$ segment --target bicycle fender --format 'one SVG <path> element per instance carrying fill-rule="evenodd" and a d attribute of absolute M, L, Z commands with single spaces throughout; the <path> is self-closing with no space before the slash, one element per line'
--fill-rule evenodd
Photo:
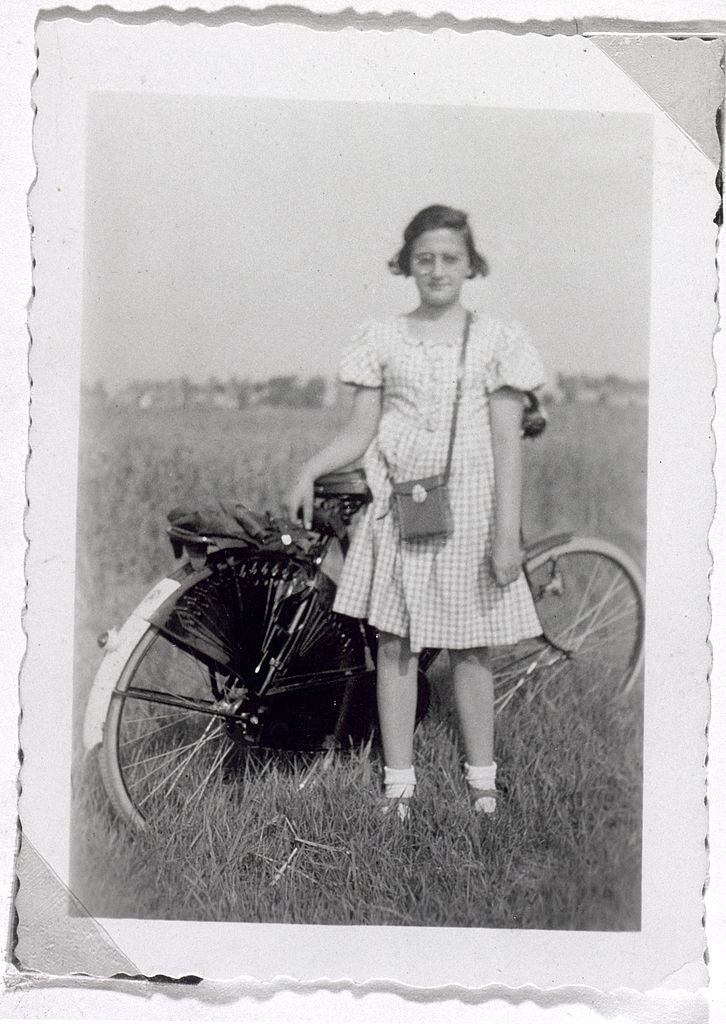
<path fill-rule="evenodd" d="M 161 582 L 176 583 L 176 586 L 170 589 L 162 596 L 160 600 L 145 609 L 144 617 L 147 623 L 162 628 L 165 624 L 180 597 L 188 590 L 204 578 L 209 577 L 211 570 L 206 562 L 202 567 L 192 569 L 185 574 L 182 580 L 166 580 Z"/>
<path fill-rule="evenodd" d="M 575 536 L 574 531 L 569 531 L 548 536 L 524 546 L 524 552 L 525 560 L 529 561 L 552 548 L 571 542 Z"/>
<path fill-rule="evenodd" d="M 83 744 L 86 753 L 102 742 L 104 725 L 113 691 L 130 655 L 148 628 L 154 614 L 183 584 L 178 579 L 164 578 L 145 596 L 118 631 L 111 630 L 104 657 L 94 678 L 86 705 L 83 727 Z"/>

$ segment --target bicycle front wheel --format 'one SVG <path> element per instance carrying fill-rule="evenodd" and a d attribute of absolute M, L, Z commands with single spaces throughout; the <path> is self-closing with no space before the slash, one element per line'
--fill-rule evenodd
<path fill-rule="evenodd" d="M 333 584 L 319 575 L 311 594 L 304 594 L 311 573 L 292 559 L 268 553 L 240 554 L 212 560 L 202 577 L 185 589 L 165 611 L 156 614 L 122 669 L 108 708 L 100 754 L 101 773 L 115 811 L 135 827 L 188 815 L 203 801 L 219 797 L 221 785 L 239 775 L 240 756 L 248 745 L 300 750 L 356 740 L 373 727 L 375 698 L 372 674 L 366 668 L 364 641 L 358 623 L 331 612 Z M 295 631 L 295 615 L 305 613 L 299 636 Z"/>
<path fill-rule="evenodd" d="M 632 559 L 614 545 L 595 539 L 574 538 L 540 551 L 526 562 L 524 567 L 543 631 L 541 641 L 526 642 L 500 662 L 498 704 L 502 707 L 521 688 L 532 696 L 546 691 L 549 695 L 563 686 L 577 686 L 580 692 L 602 689 L 616 695 L 627 695 L 640 678 L 643 662 L 644 622 L 644 583 L 639 569 Z"/>

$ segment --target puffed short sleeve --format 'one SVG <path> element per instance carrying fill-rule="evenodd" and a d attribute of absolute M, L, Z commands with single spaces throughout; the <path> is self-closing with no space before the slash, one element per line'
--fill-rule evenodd
<path fill-rule="evenodd" d="M 366 387 L 382 387 L 383 379 L 379 339 L 375 324 L 370 323 L 363 327 L 345 348 L 340 361 L 338 375 L 340 382 Z"/>
<path fill-rule="evenodd" d="M 541 358 L 524 327 L 517 322 L 501 325 L 494 342 L 492 357 L 487 366 L 486 383 L 487 391 L 494 391 L 503 387 L 509 387 L 523 391 L 533 391 L 544 383 L 544 370 Z"/>

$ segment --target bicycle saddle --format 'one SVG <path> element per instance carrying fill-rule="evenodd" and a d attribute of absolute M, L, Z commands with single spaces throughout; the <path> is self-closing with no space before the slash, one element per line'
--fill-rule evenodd
<path fill-rule="evenodd" d="M 348 496 L 362 496 L 369 500 L 371 496 L 366 480 L 364 471 L 360 468 L 346 471 L 338 471 L 326 474 L 316 479 L 314 487 L 314 494 L 319 497 Z"/>

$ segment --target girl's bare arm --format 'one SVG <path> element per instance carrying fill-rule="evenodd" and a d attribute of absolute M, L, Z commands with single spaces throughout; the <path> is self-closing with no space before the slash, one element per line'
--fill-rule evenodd
<path fill-rule="evenodd" d="M 499 585 L 504 586 L 516 580 L 521 570 L 522 554 L 520 541 L 522 494 L 522 467 L 521 434 L 522 399 L 520 392 L 510 388 L 502 388 L 490 395 L 490 411 L 495 482 L 495 529 L 492 559 L 494 575 Z"/>
<path fill-rule="evenodd" d="M 299 510 L 302 509 L 302 521 L 307 529 L 311 526 L 314 480 L 326 473 L 345 467 L 362 456 L 375 436 L 380 421 L 382 390 L 378 388 L 356 387 L 349 421 L 330 443 L 304 463 L 296 480 L 282 501 L 289 517 L 298 519 Z"/>

